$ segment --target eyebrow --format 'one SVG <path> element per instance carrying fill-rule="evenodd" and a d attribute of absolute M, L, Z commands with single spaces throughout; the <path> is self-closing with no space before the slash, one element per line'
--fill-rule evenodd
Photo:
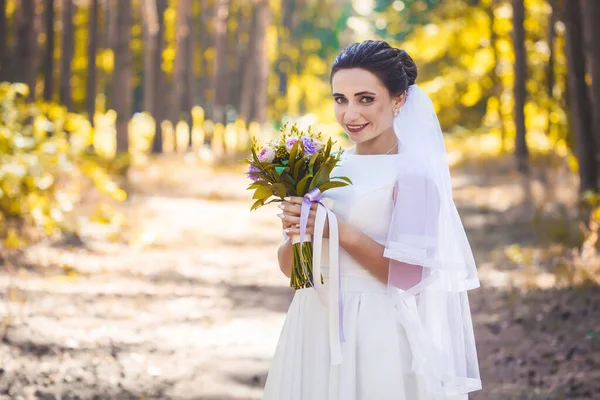
<path fill-rule="evenodd" d="M 359 96 L 367 94 L 373 95 L 377 95 L 376 94 L 368 91 L 360 91 L 362 92 L 355 93 L 354 96 Z M 344 95 L 339 93 L 333 93 L 332 96 L 334 97 L 339 96 L 344 97 Z"/>

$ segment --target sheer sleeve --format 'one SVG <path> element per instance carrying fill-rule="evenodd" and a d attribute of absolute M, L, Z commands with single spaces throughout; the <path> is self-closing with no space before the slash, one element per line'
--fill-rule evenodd
<path fill-rule="evenodd" d="M 408 295 L 414 295 L 432 278 L 431 270 L 436 267 L 435 255 L 437 250 L 438 224 L 440 209 L 440 198 L 439 193 L 433 181 L 424 176 L 416 175 L 406 175 L 398 178 L 394 191 L 394 206 L 384 256 L 390 259 L 390 265 L 388 277 L 388 285 L 400 289 Z"/>
<path fill-rule="evenodd" d="M 467 294 L 467 290 L 478 286 L 474 262 L 454 203 L 442 200 L 441 192 L 433 180 L 424 175 L 407 175 L 398 178 L 395 190 L 395 199 L 384 256 L 390 259 L 388 279 L 388 289 L 398 309 L 398 317 L 405 329 L 414 355 L 412 370 L 423 377 L 428 392 L 436 399 L 445 399 L 449 396 L 456 396 L 481 388 L 474 336 Z"/>
<path fill-rule="evenodd" d="M 476 266 L 470 245 L 452 195 L 452 188 L 443 135 L 433 104 L 427 93 L 416 85 L 410 85 L 405 104 L 394 120 L 394 128 L 400 142 L 396 194 L 384 254 L 389 260 L 388 295 L 397 310 L 395 314 L 411 343 L 412 361 L 411 370 L 423 378 L 424 386 L 433 399 L 446 399 L 482 389 L 467 291 L 479 286 Z"/>

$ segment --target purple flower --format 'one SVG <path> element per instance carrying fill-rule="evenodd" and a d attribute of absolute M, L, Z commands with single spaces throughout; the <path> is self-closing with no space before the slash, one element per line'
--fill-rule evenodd
<path fill-rule="evenodd" d="M 314 143 L 310 138 L 304 136 L 299 140 L 301 140 L 303 147 L 305 155 L 310 157 L 311 156 L 317 151 L 316 147 Z"/>
<path fill-rule="evenodd" d="M 292 148 L 298 140 L 296 137 L 292 137 L 288 139 L 287 139 L 285 143 L 285 147 L 288 152 L 291 152 Z"/>
<path fill-rule="evenodd" d="M 248 176 L 251 180 L 255 182 L 259 179 L 259 175 L 253 173 L 262 171 L 259 168 L 252 164 L 249 164 L 248 171 L 246 171 L 252 174 L 248 174 Z"/>

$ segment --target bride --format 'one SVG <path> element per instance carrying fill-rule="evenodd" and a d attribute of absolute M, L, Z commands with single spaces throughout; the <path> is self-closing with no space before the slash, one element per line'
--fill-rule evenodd
<path fill-rule="evenodd" d="M 288 312 L 265 386 L 263 400 L 387 400 L 466 399 L 469 392 L 481 389 L 481 384 L 467 291 L 479 286 L 475 262 L 462 224 L 454 203 L 443 138 L 434 108 L 427 94 L 415 84 L 418 69 L 407 53 L 382 41 L 367 41 L 352 44 L 339 54 L 333 63 L 330 77 L 336 118 L 356 146 L 343 152 L 332 176 L 348 176 L 354 184 L 326 191 L 333 213 L 324 224 L 321 267 L 325 286 L 297 290 Z M 280 205 L 283 228 L 287 238 L 279 248 L 278 259 L 282 272 L 289 277 L 292 263 L 292 236 L 298 235 L 302 197 L 290 197 Z M 309 216 L 306 234 L 321 235 L 315 227 L 316 210 L 314 205 Z M 330 262 L 330 251 L 338 258 L 339 262 Z"/>

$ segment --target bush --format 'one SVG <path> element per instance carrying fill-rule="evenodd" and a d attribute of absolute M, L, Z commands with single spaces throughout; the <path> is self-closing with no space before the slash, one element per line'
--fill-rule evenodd
<path fill-rule="evenodd" d="M 113 181 L 92 148 L 93 131 L 88 121 L 82 116 L 68 112 L 64 107 L 51 103 L 27 101 L 28 87 L 22 84 L 5 83 L 0 83 L 0 248 L 17 248 L 26 243 L 44 238 L 57 236 L 68 229 L 64 217 L 73 210 L 78 201 L 86 181 L 91 181 L 97 189 L 118 200 L 125 199 L 125 194 Z"/>

